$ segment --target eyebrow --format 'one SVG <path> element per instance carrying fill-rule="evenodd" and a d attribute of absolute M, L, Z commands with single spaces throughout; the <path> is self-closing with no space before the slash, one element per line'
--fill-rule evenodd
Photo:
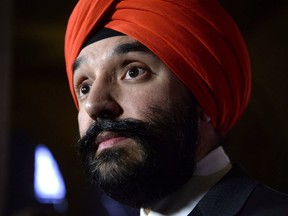
<path fill-rule="evenodd" d="M 73 72 L 75 72 L 79 67 L 84 60 L 84 58 L 82 57 L 77 58 L 74 62 L 72 68 L 73 66 Z"/>
<path fill-rule="evenodd" d="M 139 42 L 137 41 L 134 42 L 124 43 L 117 46 L 113 49 L 112 55 L 120 55 L 127 54 L 133 52 L 139 52 L 147 54 L 154 55 L 148 48 Z M 85 58 L 84 56 L 76 59 L 73 64 L 73 71 L 74 73 L 85 60 Z"/>
<path fill-rule="evenodd" d="M 113 54 L 126 54 L 130 52 L 142 52 L 148 54 L 152 54 L 152 52 L 145 46 L 139 42 L 137 41 L 133 42 L 125 43 L 121 44 L 115 48 Z"/>

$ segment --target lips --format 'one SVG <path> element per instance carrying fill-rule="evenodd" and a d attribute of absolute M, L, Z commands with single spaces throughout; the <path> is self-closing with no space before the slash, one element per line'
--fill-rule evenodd
<path fill-rule="evenodd" d="M 122 136 L 117 133 L 113 132 L 106 131 L 99 134 L 96 139 L 96 143 L 98 147 L 98 151 L 100 151 L 104 149 L 112 147 L 127 139 L 127 137 Z"/>

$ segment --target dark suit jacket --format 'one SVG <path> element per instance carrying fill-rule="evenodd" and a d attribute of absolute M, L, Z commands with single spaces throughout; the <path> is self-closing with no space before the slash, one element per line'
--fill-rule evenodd
<path fill-rule="evenodd" d="M 220 181 L 213 187 L 207 193 L 200 201 L 189 215 L 190 216 L 260 216 L 288 216 L 288 196 L 284 194 L 275 191 L 249 178 L 240 168 L 236 166 Z"/>

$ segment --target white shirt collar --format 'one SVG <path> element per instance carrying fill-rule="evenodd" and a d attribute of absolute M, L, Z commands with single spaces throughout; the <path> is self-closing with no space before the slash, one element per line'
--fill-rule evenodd
<path fill-rule="evenodd" d="M 196 164 L 196 168 L 194 173 L 191 179 L 184 185 L 178 190 L 172 194 L 166 197 L 155 205 L 153 206 L 148 215 L 151 216 L 165 216 L 163 215 L 179 216 L 188 215 L 207 192 L 212 186 L 216 183 L 230 170 L 232 166 L 228 157 L 225 153 L 223 147 L 219 146 L 208 154 Z M 140 211 L 140 216 L 147 216 L 147 215 L 142 208 Z"/>

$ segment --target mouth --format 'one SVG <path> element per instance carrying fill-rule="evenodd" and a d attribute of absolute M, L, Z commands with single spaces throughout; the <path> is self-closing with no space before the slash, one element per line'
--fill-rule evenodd
<path fill-rule="evenodd" d="M 96 143 L 98 147 L 98 152 L 102 151 L 104 149 L 113 147 L 117 145 L 118 145 L 124 141 L 128 139 L 128 138 L 118 134 L 118 133 L 106 131 L 99 134 L 96 139 Z"/>

